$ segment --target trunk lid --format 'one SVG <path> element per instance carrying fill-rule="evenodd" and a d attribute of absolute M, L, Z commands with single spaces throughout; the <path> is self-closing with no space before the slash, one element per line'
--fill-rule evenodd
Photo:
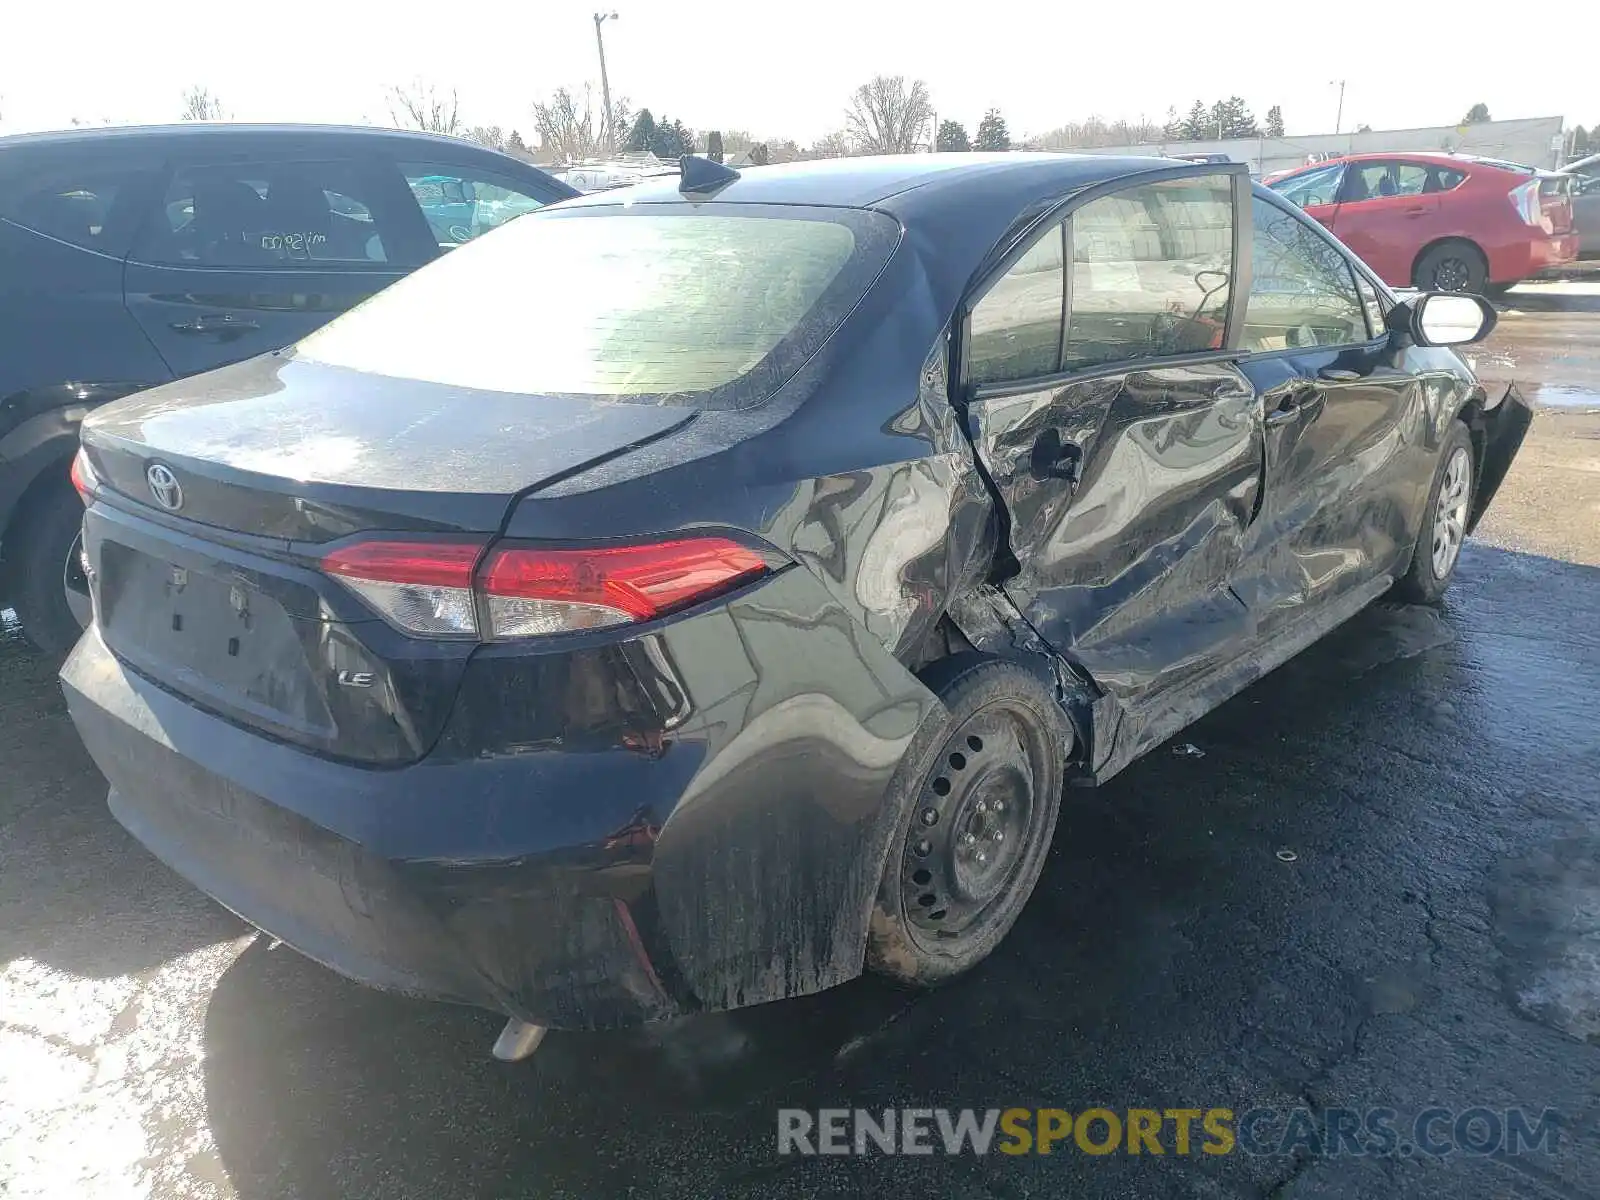
<path fill-rule="evenodd" d="M 83 443 L 97 491 L 84 523 L 97 622 L 108 647 L 137 671 L 227 719 L 327 755 L 359 762 L 394 764 L 419 759 L 439 736 L 475 641 L 404 636 L 317 565 L 333 541 L 376 531 L 488 542 L 520 493 L 665 436 L 693 421 L 693 409 L 493 393 L 365 374 L 282 355 L 268 356 L 156 389 L 97 410 L 83 424 Z"/>
<path fill-rule="evenodd" d="M 275 353 L 154 389 L 92 413 L 83 426 L 83 442 L 100 480 L 139 507 L 163 512 L 146 475 L 153 463 L 168 467 L 182 491 L 176 514 L 189 522 L 289 541 L 321 542 L 370 529 L 494 532 L 516 494 L 673 432 L 695 418 L 689 408 L 500 393 L 375 375 Z"/>

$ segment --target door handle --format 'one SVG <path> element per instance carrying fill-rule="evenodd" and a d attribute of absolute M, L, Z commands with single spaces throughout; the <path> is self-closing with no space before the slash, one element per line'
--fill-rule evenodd
<path fill-rule="evenodd" d="M 177 333 L 195 335 L 218 334 L 226 336 L 259 330 L 259 324 L 253 321 L 236 318 L 230 314 L 205 314 L 188 321 L 170 323 L 170 328 Z"/>
<path fill-rule="evenodd" d="M 1030 471 L 1034 478 L 1041 482 L 1052 479 L 1065 481 L 1074 492 L 1080 482 L 1083 456 L 1082 449 L 1075 443 L 1063 440 L 1058 430 L 1051 428 L 1042 432 L 1034 443 L 1030 457 Z"/>
<path fill-rule="evenodd" d="M 1291 392 L 1281 400 L 1275 409 L 1265 417 L 1264 424 L 1268 427 L 1280 427 L 1297 420 L 1321 406 L 1322 398 L 1321 392 L 1314 388 L 1302 386 Z"/>
<path fill-rule="evenodd" d="M 1329 367 L 1321 369 L 1318 373 L 1318 378 L 1325 381 L 1334 382 L 1353 382 L 1363 378 L 1360 372 L 1347 369 Z"/>
<path fill-rule="evenodd" d="M 1425 216 L 1429 211 L 1427 207 L 1422 206 L 1408 208 L 1403 211 L 1403 215 L 1410 218 Z"/>
<path fill-rule="evenodd" d="M 1264 424 L 1270 428 L 1286 425 L 1298 419 L 1301 414 L 1301 400 L 1295 396 L 1291 396 L 1282 401 L 1277 408 L 1265 417 Z"/>

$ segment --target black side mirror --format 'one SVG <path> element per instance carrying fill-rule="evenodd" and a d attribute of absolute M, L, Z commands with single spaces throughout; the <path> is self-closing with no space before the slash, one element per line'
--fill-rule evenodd
<path fill-rule="evenodd" d="M 1427 347 L 1464 345 L 1479 342 L 1493 330 L 1497 322 L 1498 312 L 1487 300 L 1474 294 L 1429 292 L 1400 301 L 1387 313 L 1386 324 L 1390 331 L 1408 336 L 1418 345 Z"/>

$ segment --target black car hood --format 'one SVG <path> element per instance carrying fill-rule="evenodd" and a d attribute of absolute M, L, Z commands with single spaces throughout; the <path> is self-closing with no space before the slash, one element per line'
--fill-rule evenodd
<path fill-rule="evenodd" d="M 97 410 L 84 422 L 84 442 L 96 471 L 110 487 L 141 504 L 154 506 L 144 475 L 152 460 L 167 464 L 186 485 L 182 516 L 211 524 L 289 538 L 323 538 L 374 526 L 496 530 L 513 496 L 669 434 L 692 421 L 696 413 L 686 408 L 490 392 L 369 374 L 309 361 L 285 352 L 265 356 L 141 393 Z M 346 510 L 343 517 L 306 520 L 307 510 Z"/>

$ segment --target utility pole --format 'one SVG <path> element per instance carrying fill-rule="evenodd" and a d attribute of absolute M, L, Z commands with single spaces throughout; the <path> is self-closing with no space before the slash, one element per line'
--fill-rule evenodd
<path fill-rule="evenodd" d="M 1335 134 L 1341 133 L 1342 124 L 1342 110 L 1346 84 L 1345 80 L 1342 79 L 1330 81 L 1330 86 L 1337 84 L 1339 91 L 1339 96 L 1336 114 Z"/>
<path fill-rule="evenodd" d="M 610 96 L 602 33 L 601 27 L 606 19 L 617 19 L 618 14 L 613 11 L 608 13 L 595 13 L 593 17 L 596 34 L 602 88 L 604 145 L 607 155 L 614 152 L 614 131 L 612 127 L 613 113 Z"/>

